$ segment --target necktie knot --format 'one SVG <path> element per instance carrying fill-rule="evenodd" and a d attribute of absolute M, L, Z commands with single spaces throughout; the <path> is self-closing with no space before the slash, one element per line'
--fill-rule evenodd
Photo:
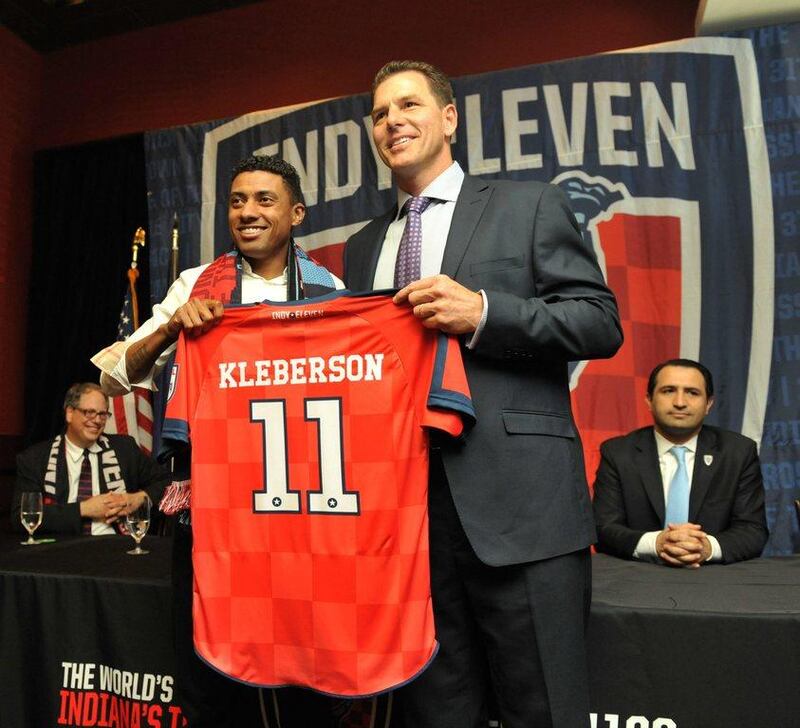
<path fill-rule="evenodd" d="M 685 454 L 688 449 L 686 446 L 674 446 L 670 448 L 670 452 L 674 455 L 679 465 L 685 464 Z"/>
<path fill-rule="evenodd" d="M 421 215 L 433 199 L 432 198 L 420 196 L 421 197 L 412 197 L 407 200 L 404 206 L 407 214 L 414 214 Z"/>

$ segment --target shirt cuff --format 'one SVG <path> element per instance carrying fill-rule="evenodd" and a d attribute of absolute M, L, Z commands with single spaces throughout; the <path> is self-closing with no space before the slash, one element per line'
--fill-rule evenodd
<path fill-rule="evenodd" d="M 113 376 L 105 372 L 101 372 L 99 382 L 102 390 L 107 396 L 112 397 L 123 396 L 131 391 L 126 386 Z"/>
<path fill-rule="evenodd" d="M 721 547 L 716 537 L 707 534 L 706 536 L 711 546 L 712 551 L 710 556 L 707 560 L 707 562 L 721 562 L 723 557 Z"/>
<path fill-rule="evenodd" d="M 482 298 L 483 306 L 481 317 L 477 327 L 467 345 L 467 349 L 474 349 L 477 345 L 480 335 L 484 328 L 488 317 L 488 299 L 484 290 L 480 288 L 479 292 Z"/>
<path fill-rule="evenodd" d="M 653 531 L 649 532 L 645 532 L 641 537 L 632 555 L 634 559 L 655 562 L 659 561 L 656 547 L 657 537 L 661 531 Z"/>
<path fill-rule="evenodd" d="M 115 368 L 108 376 L 117 381 L 121 386 L 126 387 L 125 392 L 129 392 L 135 387 L 156 391 L 157 389 L 154 382 L 154 375 L 155 367 L 138 382 L 130 382 L 127 373 L 126 360 L 124 354 Z"/>
<path fill-rule="evenodd" d="M 100 383 L 105 393 L 111 396 L 117 396 L 127 393 L 130 389 L 125 370 L 125 353 L 127 346 L 124 341 L 117 341 L 96 354 L 89 360 L 101 370 Z"/>
<path fill-rule="evenodd" d="M 153 391 L 159 391 L 154 380 L 178 345 L 174 342 L 159 356 L 153 368 L 140 380 L 136 382 L 130 382 L 127 372 L 125 353 L 128 347 L 134 342 L 129 340 L 116 342 L 117 348 L 113 353 L 116 357 L 115 363 L 111 367 L 111 357 L 107 355 L 111 347 L 95 356 L 91 361 L 102 370 L 100 380 L 102 390 L 111 396 L 119 396 L 129 393 L 133 387 L 147 389 Z M 104 359 L 100 359 L 101 355 L 104 355 Z"/>

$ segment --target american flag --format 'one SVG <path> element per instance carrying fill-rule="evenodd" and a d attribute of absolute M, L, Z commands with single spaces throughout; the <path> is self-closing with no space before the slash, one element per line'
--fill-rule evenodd
<path fill-rule="evenodd" d="M 134 386 L 132 391 L 126 395 L 110 397 L 110 409 L 112 416 L 107 423 L 105 431 L 112 434 L 127 434 L 134 437 L 142 451 L 147 455 L 151 455 L 153 444 L 153 417 L 152 394 L 151 390 Z M 130 288 L 127 288 L 118 324 L 117 341 L 125 341 L 134 331 Z"/>

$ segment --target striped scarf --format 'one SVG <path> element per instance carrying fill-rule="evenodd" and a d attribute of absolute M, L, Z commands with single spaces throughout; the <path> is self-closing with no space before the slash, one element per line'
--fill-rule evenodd
<path fill-rule="evenodd" d="M 336 290 L 335 280 L 330 272 L 311 258 L 311 257 L 291 239 L 288 247 L 287 268 L 287 301 L 293 301 L 321 296 Z M 190 295 L 194 298 L 203 298 L 220 300 L 225 304 L 241 304 L 242 276 L 242 256 L 235 250 L 216 258 L 202 273 L 195 284 Z M 188 526 L 188 510 L 190 506 L 191 484 L 189 479 L 176 479 L 167 487 L 159 504 L 160 510 L 168 515 L 180 514 L 180 520 Z M 188 464 L 178 469 L 188 471 Z"/>
<path fill-rule="evenodd" d="M 68 502 L 69 494 L 69 483 L 66 459 L 65 437 L 61 433 L 53 439 L 48 457 L 44 478 L 44 486 L 43 503 L 47 505 L 64 505 Z M 126 484 L 119 463 L 118 458 L 109 438 L 102 434 L 97 441 L 101 451 L 97 452 L 99 468 L 99 492 L 123 493 L 127 491 Z M 119 533 L 126 533 L 123 521 L 117 520 L 111 525 Z"/>

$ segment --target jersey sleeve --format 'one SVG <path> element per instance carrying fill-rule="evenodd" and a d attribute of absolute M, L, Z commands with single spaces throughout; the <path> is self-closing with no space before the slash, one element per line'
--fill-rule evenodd
<path fill-rule="evenodd" d="M 424 426 L 442 430 L 453 436 L 458 436 L 475 424 L 475 415 L 459 344 L 456 338 L 440 332 L 433 343 L 431 375 L 428 381 L 429 385 L 425 410 L 422 420 Z"/>
<path fill-rule="evenodd" d="M 174 455 L 187 447 L 190 442 L 191 388 L 193 378 L 191 369 L 192 365 L 198 365 L 188 354 L 187 349 L 188 344 L 182 333 L 178 340 L 175 358 L 171 370 L 168 389 L 164 423 L 162 429 L 162 443 L 158 458 L 163 460 Z"/>
<path fill-rule="evenodd" d="M 159 454 L 159 460 L 173 456 L 191 444 L 191 431 L 199 400 L 206 367 L 213 357 L 216 350 L 234 328 L 258 311 L 257 307 L 247 306 L 226 306 L 223 320 L 216 326 L 199 336 L 187 338 L 182 332 L 178 338 L 174 361 L 171 369 L 166 401 L 165 418 L 162 430 L 162 444 Z"/>
<path fill-rule="evenodd" d="M 475 424 L 475 415 L 458 339 L 442 332 L 425 328 L 413 315 L 410 307 L 394 305 L 390 296 L 373 295 L 372 299 L 363 299 L 370 309 L 359 313 L 365 316 L 380 330 L 400 359 L 413 392 L 414 404 L 419 424 L 423 427 L 441 430 L 455 437 L 459 436 Z"/>

